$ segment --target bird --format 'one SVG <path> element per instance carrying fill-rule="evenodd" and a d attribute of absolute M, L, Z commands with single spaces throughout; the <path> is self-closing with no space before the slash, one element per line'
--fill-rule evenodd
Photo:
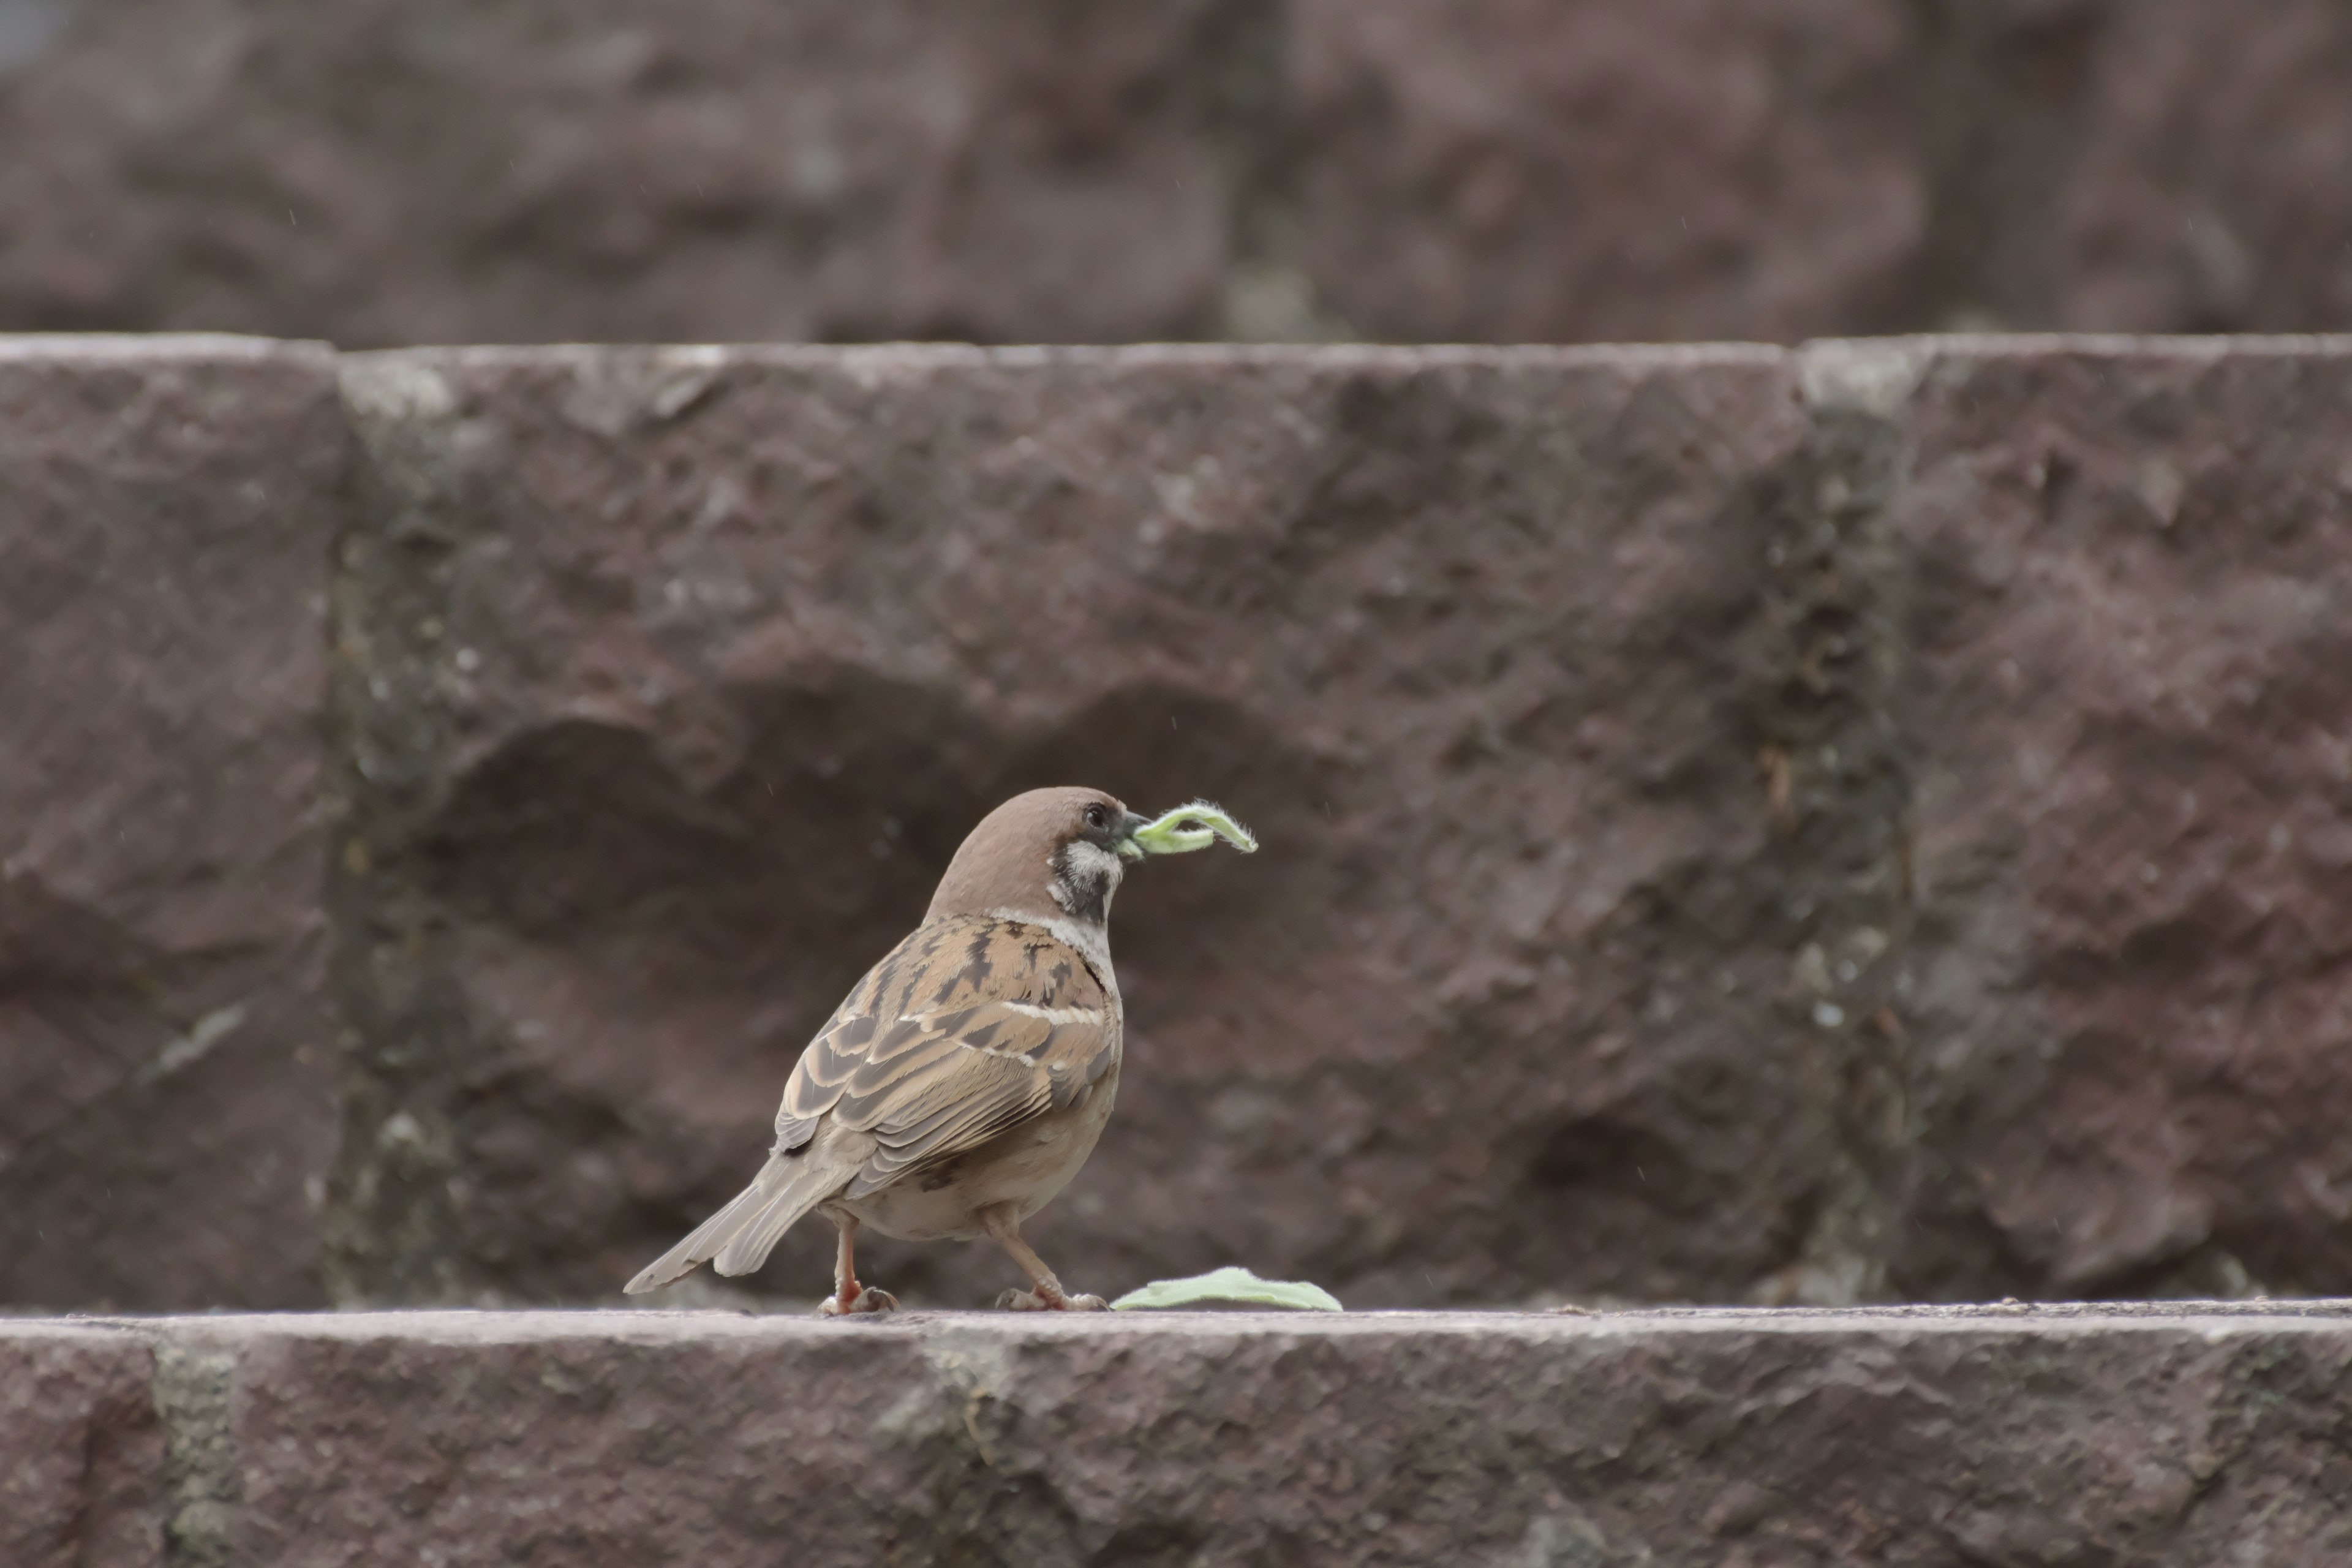
<path fill-rule="evenodd" d="M 1111 1112 L 1120 1078 L 1124 1013 L 1108 945 L 1108 913 L 1128 867 L 1150 857 L 1201 849 L 1220 839 L 1254 853 L 1256 840 L 1221 809 L 1203 800 L 1148 819 L 1101 790 L 1064 786 L 1020 793 L 985 815 L 951 858 L 921 922 L 868 971 L 816 1033 L 789 1074 L 766 1163 L 745 1189 L 624 1287 L 636 1296 L 672 1285 L 709 1260 L 723 1277 L 756 1271 L 788 1229 L 814 1210 L 838 1231 L 834 1289 L 819 1309 L 827 1317 L 887 1312 L 898 1306 L 894 1295 L 856 1279 L 854 1241 L 862 1228 L 912 1241 L 992 1238 L 1022 1270 L 1030 1288 L 1003 1292 L 998 1306 L 1024 1310 L 1101 1310 L 1101 1297 L 1069 1291 L 1021 1236 L 1021 1226 L 1066 1187 L 1092 1152 Z"/>

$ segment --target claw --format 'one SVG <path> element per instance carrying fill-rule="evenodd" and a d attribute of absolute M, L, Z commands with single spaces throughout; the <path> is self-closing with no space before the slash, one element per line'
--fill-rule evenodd
<path fill-rule="evenodd" d="M 832 1316 L 864 1314 L 883 1314 L 897 1310 L 898 1304 L 897 1298 L 888 1292 L 869 1286 L 862 1288 L 845 1305 L 838 1296 L 826 1298 L 818 1310 L 820 1315 Z"/>
<path fill-rule="evenodd" d="M 1002 1310 L 1031 1311 L 1039 1310 L 1094 1311 L 1108 1310 L 1104 1298 L 1085 1294 L 1071 1295 L 1056 1292 L 1008 1290 L 1000 1295 L 996 1305 Z"/>

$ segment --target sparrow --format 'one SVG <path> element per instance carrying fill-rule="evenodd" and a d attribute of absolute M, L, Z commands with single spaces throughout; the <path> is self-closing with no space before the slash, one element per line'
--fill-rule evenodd
<path fill-rule="evenodd" d="M 861 1226 L 909 1241 L 992 1238 L 1028 1277 L 1029 1290 L 1007 1290 L 997 1304 L 1016 1310 L 1101 1310 L 1101 1297 L 1070 1293 L 1021 1236 L 1021 1225 L 1066 1187 L 1093 1150 L 1110 1114 L 1119 1081 L 1124 1012 L 1108 948 L 1108 916 L 1127 867 L 1150 856 L 1201 849 L 1221 838 L 1249 853 L 1255 841 L 1223 812 L 1202 801 L 1148 820 L 1099 790 L 1064 787 L 1029 791 L 1000 805 L 977 825 L 950 860 L 922 921 L 863 977 L 812 1040 L 789 1075 L 766 1163 L 745 1190 L 625 1285 L 629 1295 L 661 1289 L 710 1260 L 724 1277 L 756 1271 L 791 1226 L 815 1210 L 839 1232 L 834 1291 L 819 1310 L 827 1316 L 890 1310 L 896 1297 L 856 1279 L 853 1244 Z"/>

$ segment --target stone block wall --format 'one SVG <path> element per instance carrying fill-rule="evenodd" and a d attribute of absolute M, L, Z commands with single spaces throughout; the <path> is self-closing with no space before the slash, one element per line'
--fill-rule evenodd
<path fill-rule="evenodd" d="M 330 551 L 343 524 L 351 437 L 331 351 L 247 340 L 0 340 L 0 1300 L 62 1306 L 284 1306 L 320 1301 L 319 1232 L 338 1128 L 336 1011 L 328 999 L 321 875 L 334 792 L 325 727 Z"/>
<path fill-rule="evenodd" d="M 922 907 L 936 871 L 980 810 L 1024 784 L 1086 779 L 1149 807 L 1210 794 L 1260 829 L 1267 853 L 1154 865 L 1122 897 L 1114 941 L 1133 1011 L 1127 1091 L 1102 1151 L 1034 1236 L 1066 1279 L 1104 1292 L 1227 1261 L 1323 1282 L 1355 1307 L 1587 1300 L 1768 1302 L 2346 1289 L 2352 898 L 2351 479 L 2352 343 L 2336 340 L 1942 339 L 1690 349 L 449 349 L 352 355 L 247 340 L 20 340 L 0 357 L 0 715 L 16 779 L 1 778 L 0 1071 L 16 1089 L 0 1126 L 1 1301 L 52 1308 L 613 1300 L 617 1284 L 755 1165 L 783 1076 L 811 1027 Z M 875 1248 L 873 1276 L 930 1305 L 980 1303 L 1009 1281 L 986 1247 Z M 825 1278 L 817 1238 L 796 1237 L 733 1302 L 807 1299 Z"/>
<path fill-rule="evenodd" d="M 2152 351 L 1923 355 L 1897 416 L 1906 428 L 1906 479 L 1885 516 L 1903 555 L 1909 644 L 1892 710 L 1913 768 L 1908 806 L 1916 891 L 1903 1007 L 1932 1153 L 1917 1177 L 1926 1194 L 1978 1189 L 1990 1224 L 1982 1251 L 1916 1252 L 1921 1278 L 1988 1267 L 2056 1291 L 2135 1290 L 2178 1259 L 2284 1281 L 2313 1289 L 2345 1251 L 2352 1170 L 2329 1127 L 2352 1110 L 2341 1068 L 2352 995 L 2352 470 L 2344 442 L 2352 400 L 2341 346 L 2209 342 Z"/>
<path fill-rule="evenodd" d="M 1156 868 L 1124 895 L 1116 931 L 1133 1022 L 1120 1132 L 1049 1236 L 1112 1278 L 1266 1258 L 1392 1301 L 1528 1292 L 1568 1277 L 1634 1296 L 1736 1292 L 1801 1249 L 1787 1215 L 1851 1163 L 1825 1113 L 1838 1047 L 1774 1014 L 1760 930 L 1789 867 L 1765 845 L 1743 727 L 1764 597 L 1754 568 L 1771 477 L 1802 453 L 1806 424 L 1780 357 L 1758 353 L 780 352 L 404 353 L 352 360 L 346 376 L 386 482 L 344 550 L 344 711 L 358 776 L 345 903 L 380 921 L 349 956 L 367 1060 L 415 1163 L 404 1181 L 362 1159 L 347 1240 L 360 1279 L 396 1275 L 407 1226 L 446 1240 L 450 1281 L 486 1276 L 536 1297 L 593 1291 L 689 1213 L 732 1194 L 791 1060 L 851 982 L 911 923 L 961 833 L 998 797 L 1043 783 L 1090 780 L 1154 809 L 1208 794 L 1241 811 L 1270 851 Z M 956 1261 L 877 1243 L 874 1273 L 923 1286 Z M 821 1279 L 824 1238 L 809 1234 L 784 1268 Z"/>
<path fill-rule="evenodd" d="M 2352 310 L 2352 19 L 2335 0 L 1008 0 L 981 12 L 942 0 L 599 0 L 551 7 L 527 0 L 9 0 L 0 27 L 0 330 L 232 330 L 340 342 L 857 341 L 1118 342 L 1202 338 L 1515 342 L 1762 340 L 1966 328 L 2166 331 L 2346 330 Z"/>

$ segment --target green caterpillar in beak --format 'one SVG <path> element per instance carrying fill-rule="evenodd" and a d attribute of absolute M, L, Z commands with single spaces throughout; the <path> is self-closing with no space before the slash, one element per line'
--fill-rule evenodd
<path fill-rule="evenodd" d="M 1185 853 L 1206 848 L 1221 838 L 1243 853 L 1255 853 L 1258 846 L 1253 835 L 1223 810 L 1208 802 L 1197 801 L 1170 811 L 1131 831 L 1118 845 L 1120 856 L 1132 861 L 1157 855 Z"/>

